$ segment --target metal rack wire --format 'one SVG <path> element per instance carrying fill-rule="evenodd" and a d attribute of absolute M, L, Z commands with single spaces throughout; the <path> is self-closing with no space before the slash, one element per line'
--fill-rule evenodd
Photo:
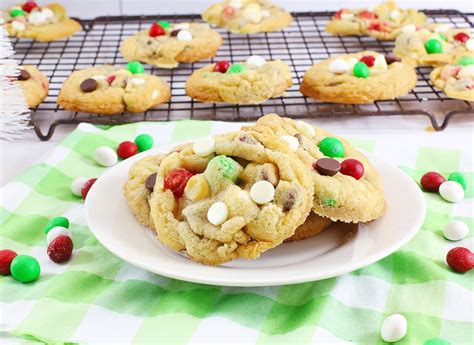
<path fill-rule="evenodd" d="M 473 103 L 450 99 L 431 85 L 429 79 L 430 67 L 418 68 L 419 79 L 416 88 L 407 95 L 393 101 L 378 101 L 370 105 L 345 105 L 320 102 L 303 96 L 298 89 L 304 73 L 314 63 L 335 54 L 349 53 L 367 49 L 387 53 L 393 51 L 393 42 L 380 41 L 369 37 L 341 37 L 328 34 L 323 29 L 334 13 L 328 12 L 309 12 L 305 13 L 293 13 L 294 21 L 290 27 L 276 32 L 247 35 L 237 35 L 218 28 L 225 41 L 214 59 L 190 64 L 181 64 L 178 68 L 171 70 L 160 69 L 147 65 L 146 70 L 161 77 L 170 83 L 172 90 L 172 101 L 140 114 L 127 113 L 107 116 L 65 111 L 57 106 L 56 99 L 63 81 L 75 70 L 97 65 L 108 64 L 122 65 L 126 63 L 119 51 L 120 42 L 126 37 L 146 28 L 156 20 L 158 16 L 110 16 L 81 21 L 84 30 L 69 39 L 46 43 L 22 39 L 12 40 L 20 64 L 34 64 L 50 78 L 49 96 L 33 111 L 31 124 L 40 140 L 49 140 L 58 125 L 84 122 L 109 125 L 143 121 L 164 121 L 182 119 L 205 119 L 231 121 L 241 121 L 254 120 L 264 114 L 273 112 L 295 118 L 312 117 L 326 117 L 422 115 L 427 116 L 435 130 L 444 130 L 453 116 L 460 114 L 474 114 Z M 283 97 L 272 99 L 260 105 L 203 104 L 195 101 L 185 95 L 184 87 L 186 79 L 195 70 L 213 61 L 224 59 L 236 62 L 244 60 L 254 53 L 269 59 L 281 59 L 290 65 L 294 84 Z M 431 21 L 449 23 L 460 28 L 472 28 L 471 14 L 464 14 L 453 10 L 425 11 Z M 200 15 L 176 15 L 159 17 L 173 22 L 200 20 Z M 41 127 L 45 127 L 46 131 L 42 132 Z"/>

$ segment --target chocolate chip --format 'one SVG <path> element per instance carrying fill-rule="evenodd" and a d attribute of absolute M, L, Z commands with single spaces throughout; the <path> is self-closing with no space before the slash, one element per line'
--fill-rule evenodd
<path fill-rule="evenodd" d="M 170 34 L 171 37 L 176 37 L 181 30 L 179 29 L 175 30 L 173 30 Z"/>
<path fill-rule="evenodd" d="M 145 181 L 145 187 L 151 192 L 153 192 L 156 181 L 157 175 L 157 173 L 152 173 L 154 174 L 149 175 Z"/>
<path fill-rule="evenodd" d="M 385 55 L 385 58 L 388 65 L 389 65 L 395 62 L 400 62 L 401 60 L 401 59 L 393 55 Z"/>
<path fill-rule="evenodd" d="M 97 84 L 96 80 L 91 78 L 89 78 L 85 80 L 80 84 L 80 89 L 84 92 L 89 93 L 87 92 L 92 92 L 96 90 L 98 85 Z"/>
<path fill-rule="evenodd" d="M 341 165 L 337 160 L 330 158 L 322 158 L 317 160 L 314 166 L 314 167 L 321 175 L 332 176 L 336 175 L 339 171 L 341 167 Z"/>
<path fill-rule="evenodd" d="M 147 40 L 146 44 L 147 42 L 147 45 L 151 45 L 152 43 L 152 41 L 151 40 Z"/>
<path fill-rule="evenodd" d="M 240 138 L 239 136 L 239 141 L 249 144 L 254 145 L 258 144 L 257 143 L 257 141 L 252 138 L 245 136 L 241 136 Z"/>
<path fill-rule="evenodd" d="M 31 74 L 26 70 L 22 69 L 20 72 L 20 74 L 18 76 L 18 80 L 23 81 L 27 80 L 31 78 Z"/>
<path fill-rule="evenodd" d="M 296 202 L 296 192 L 294 191 L 290 191 L 285 199 L 283 206 L 283 212 L 288 212 L 289 210 L 293 208 Z"/>
<path fill-rule="evenodd" d="M 299 144 L 303 143 L 302 142 L 302 135 L 299 133 L 297 133 L 293 136 L 298 139 Z"/>

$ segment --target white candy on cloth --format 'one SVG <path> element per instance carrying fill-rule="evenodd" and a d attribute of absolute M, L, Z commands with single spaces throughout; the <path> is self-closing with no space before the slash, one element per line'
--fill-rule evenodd
<path fill-rule="evenodd" d="M 48 246 L 53 240 L 62 235 L 65 235 L 71 238 L 72 238 L 70 231 L 66 228 L 60 226 L 56 226 L 48 231 L 47 235 L 46 236 Z"/>
<path fill-rule="evenodd" d="M 296 151 L 299 146 L 299 142 L 297 138 L 293 136 L 287 135 L 283 135 L 285 136 L 280 136 L 280 140 L 281 139 L 288 143 L 289 146 L 292 151 Z"/>
<path fill-rule="evenodd" d="M 341 59 L 334 59 L 329 65 L 329 71 L 333 73 L 340 74 L 341 74 L 345 73 L 349 71 L 349 66 L 347 62 L 345 60 Z"/>
<path fill-rule="evenodd" d="M 217 226 L 223 223 L 227 220 L 229 212 L 228 208 L 226 204 L 222 202 L 215 202 L 208 210 L 207 217 L 210 223 Z"/>
<path fill-rule="evenodd" d="M 273 200 L 275 194 L 275 190 L 274 186 L 268 181 L 262 180 L 257 182 L 251 187 L 250 194 L 251 199 L 258 204 L 265 204 Z"/>
<path fill-rule="evenodd" d="M 114 165 L 118 162 L 118 157 L 116 151 L 111 148 L 107 146 L 101 146 L 94 151 L 93 156 L 94 160 L 100 165 L 105 167 L 109 167 Z"/>
<path fill-rule="evenodd" d="M 464 190 L 462 186 L 458 182 L 452 181 L 445 181 L 445 182 L 441 184 L 439 188 L 439 192 L 442 198 L 449 202 L 455 203 L 463 200 L 464 198 Z"/>
<path fill-rule="evenodd" d="M 381 336 L 384 341 L 389 342 L 395 342 L 400 340 L 406 335 L 407 331 L 407 320 L 403 315 L 399 314 L 392 314 L 384 320 L 381 329 Z"/>
<path fill-rule="evenodd" d="M 193 151 L 198 155 L 202 157 L 205 157 L 209 155 L 214 152 L 215 146 L 215 139 L 212 137 L 208 137 L 200 139 L 193 144 Z"/>
<path fill-rule="evenodd" d="M 443 232 L 443 236 L 447 239 L 453 241 L 458 241 L 463 239 L 467 236 L 469 232 L 469 228 L 466 223 L 463 222 L 458 220 L 453 220 L 446 225 Z"/>
<path fill-rule="evenodd" d="M 259 67 L 263 66 L 266 62 L 266 60 L 260 56 L 256 55 L 252 55 L 246 60 L 246 64 L 253 65 Z"/>
<path fill-rule="evenodd" d="M 84 177 L 76 177 L 71 184 L 71 190 L 74 195 L 81 197 L 82 195 L 82 193 L 81 192 L 85 184 L 89 179 Z"/>

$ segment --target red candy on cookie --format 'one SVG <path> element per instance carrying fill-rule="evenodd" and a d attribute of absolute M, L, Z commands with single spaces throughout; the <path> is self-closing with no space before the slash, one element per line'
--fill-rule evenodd
<path fill-rule="evenodd" d="M 113 84 L 112 83 L 116 78 L 116 76 L 115 75 L 111 75 L 107 77 L 106 80 L 109 85 Z"/>
<path fill-rule="evenodd" d="M 125 159 L 130 157 L 134 155 L 138 152 L 138 146 L 133 142 L 129 141 L 125 141 L 121 143 L 120 143 L 117 149 L 117 153 L 120 158 Z"/>
<path fill-rule="evenodd" d="M 194 174 L 183 168 L 177 168 L 172 170 L 167 173 L 164 179 L 164 188 L 170 190 L 176 198 L 180 198 L 183 194 L 188 181 Z"/>
<path fill-rule="evenodd" d="M 358 13 L 359 17 L 363 19 L 368 19 L 370 20 L 378 18 L 378 17 L 375 13 L 365 10 L 362 11 Z"/>
<path fill-rule="evenodd" d="M 165 31 L 163 27 L 160 25 L 156 23 L 153 23 L 149 30 L 149 36 L 154 37 L 165 35 Z"/>
<path fill-rule="evenodd" d="M 448 252 L 446 259 L 448 264 L 454 271 L 462 273 L 470 271 L 474 266 L 474 254 L 469 249 L 462 247 L 455 247 Z"/>
<path fill-rule="evenodd" d="M 355 159 L 345 159 L 341 164 L 340 173 L 345 175 L 350 176 L 358 180 L 363 177 L 364 173 L 364 168 L 363 164 L 359 161 Z"/>
<path fill-rule="evenodd" d="M 235 12 L 235 8 L 231 6 L 226 6 L 223 11 L 222 13 L 226 16 L 233 16 Z"/>
<path fill-rule="evenodd" d="M 217 62 L 214 67 L 214 70 L 215 72 L 226 73 L 226 72 L 230 66 L 231 65 L 229 61 L 223 60 L 218 62 Z"/>
<path fill-rule="evenodd" d="M 12 250 L 6 249 L 2 250 L 0 250 L 0 274 L 3 275 L 10 275 L 11 273 L 10 266 L 11 268 L 11 263 L 13 260 L 17 255 L 17 253 Z"/>
<path fill-rule="evenodd" d="M 371 67 L 373 66 L 375 61 L 375 57 L 368 55 L 364 56 L 359 60 L 364 63 L 369 67 Z"/>
<path fill-rule="evenodd" d="M 344 13 L 347 13 L 351 11 L 347 9 L 342 9 L 338 11 L 337 11 L 334 16 L 335 19 L 341 19 L 341 15 Z"/>
<path fill-rule="evenodd" d="M 440 185 L 446 181 L 446 179 L 440 174 L 436 172 L 426 172 L 422 177 L 420 181 L 421 186 L 427 191 L 430 192 L 438 192 Z"/>
<path fill-rule="evenodd" d="M 48 245 L 47 252 L 48 255 L 51 260 L 56 263 L 61 263 L 67 261 L 71 257 L 73 249 L 73 243 L 70 237 L 66 235 L 61 235 L 56 238 Z"/>
<path fill-rule="evenodd" d="M 96 182 L 97 178 L 92 178 L 94 179 L 89 179 L 84 185 L 81 191 L 82 198 L 85 200 L 90 189 L 95 182 Z"/>
<path fill-rule="evenodd" d="M 466 33 L 462 32 L 458 32 L 454 37 L 454 39 L 460 42 L 464 43 L 471 37 Z"/>
<path fill-rule="evenodd" d="M 35 8 L 39 6 L 33 1 L 29 1 L 25 3 L 24 3 L 22 7 L 23 10 L 27 12 L 30 12 Z"/>

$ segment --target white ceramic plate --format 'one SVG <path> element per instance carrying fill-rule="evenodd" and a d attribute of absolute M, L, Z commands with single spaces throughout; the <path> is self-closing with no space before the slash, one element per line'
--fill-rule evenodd
<path fill-rule="evenodd" d="M 123 193 L 123 185 L 126 181 L 129 168 L 136 161 L 148 155 L 171 150 L 175 145 L 156 148 L 130 158 L 113 167 L 101 176 L 90 190 L 85 205 L 85 213 L 88 225 L 95 236 L 105 247 L 120 258 L 148 271 L 169 277 L 199 283 L 230 286 L 264 286 L 288 284 L 319 280 L 340 275 L 371 264 L 389 255 L 407 243 L 416 233 L 421 226 L 425 216 L 424 198 L 418 186 L 406 175 L 398 169 L 373 156 L 369 156 L 374 166 L 380 173 L 387 200 L 387 212 L 382 218 L 368 224 L 334 224 L 319 235 L 307 240 L 284 244 L 265 253 L 258 260 L 239 260 L 216 267 L 211 267 L 194 263 L 184 255 L 173 251 L 156 240 L 152 232 L 139 224 L 130 211 Z"/>

